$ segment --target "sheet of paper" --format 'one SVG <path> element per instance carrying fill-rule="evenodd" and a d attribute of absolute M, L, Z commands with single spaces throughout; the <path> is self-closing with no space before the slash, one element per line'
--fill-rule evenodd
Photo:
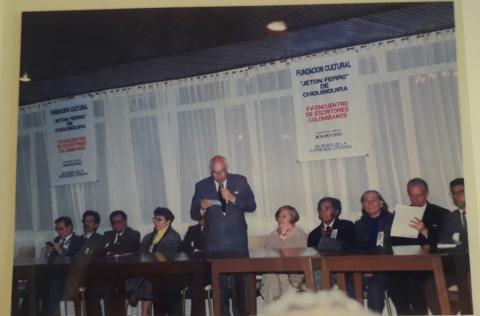
<path fill-rule="evenodd" d="M 212 205 L 216 205 L 220 206 L 222 205 L 220 201 L 218 200 L 208 200 Z"/>
<path fill-rule="evenodd" d="M 416 218 L 421 219 L 423 215 L 423 209 L 420 207 L 409 206 L 405 205 L 397 204 L 395 208 L 395 215 L 391 231 L 391 236 L 413 238 L 417 238 L 418 234 L 417 230 L 409 226 L 411 220 Z"/>

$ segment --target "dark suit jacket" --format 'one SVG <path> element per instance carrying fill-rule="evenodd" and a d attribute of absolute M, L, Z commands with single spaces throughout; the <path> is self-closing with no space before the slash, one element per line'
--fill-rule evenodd
<path fill-rule="evenodd" d="M 237 174 L 228 174 L 226 187 L 237 199 L 235 204 L 228 202 L 225 215 L 222 214 L 221 206 L 215 205 L 211 206 L 205 213 L 205 229 L 206 239 L 205 250 L 210 252 L 225 251 L 244 251 L 248 250 L 247 230 L 247 225 L 244 214 L 246 212 L 252 212 L 256 209 L 256 205 L 253 193 L 245 177 Z M 212 176 L 202 180 L 195 185 L 195 193 L 192 199 L 191 210 L 190 210 L 192 219 L 197 219 L 201 214 L 201 208 L 200 203 L 202 199 L 207 199 L 218 200 L 218 193 Z"/>
<path fill-rule="evenodd" d="M 104 241 L 103 236 L 95 232 L 95 233 L 90 236 L 89 238 L 85 238 L 84 236 L 80 237 L 83 239 L 83 244 L 81 249 L 79 253 L 81 255 L 87 255 L 98 256 L 102 254 L 103 252 Z"/>
<path fill-rule="evenodd" d="M 112 229 L 112 231 L 108 231 L 104 233 L 104 251 L 108 254 L 116 254 L 135 253 L 139 250 L 140 236 L 140 232 L 133 230 L 129 227 L 127 227 L 122 235 L 118 238 L 118 242 L 115 244 L 113 244 L 116 234 Z"/>
<path fill-rule="evenodd" d="M 368 215 L 363 214 L 361 218 L 355 222 L 354 227 L 354 232 L 355 236 L 354 238 L 355 248 L 360 249 L 368 249 L 369 236 L 369 232 Z M 387 211 L 382 211 L 379 217 L 379 221 L 378 232 L 383 231 L 384 235 L 383 248 L 391 249 L 391 241 L 390 234 L 393 221 L 393 214 Z"/>
<path fill-rule="evenodd" d="M 452 237 L 454 233 L 459 233 L 459 237 L 460 241 L 463 245 L 468 245 L 468 233 L 466 227 L 463 226 L 461 218 L 461 211 L 457 209 L 456 211 L 451 212 L 444 217 L 444 221 L 442 229 L 440 233 L 439 240 L 441 242 L 450 243 L 454 242 Z"/>
<path fill-rule="evenodd" d="M 70 238 L 68 248 L 66 249 L 60 254 L 56 252 L 52 253 L 52 256 L 57 256 L 73 258 L 74 257 L 78 254 L 82 246 L 83 242 L 83 238 L 82 238 L 78 236 L 73 233 L 72 237 Z M 54 243 L 60 243 L 61 237 L 57 236 L 54 240 Z"/>
<path fill-rule="evenodd" d="M 336 239 L 339 243 L 339 245 L 344 249 L 348 249 L 353 241 L 354 233 L 354 226 L 352 222 L 347 220 L 344 220 L 337 218 L 333 224 L 332 229 L 337 230 L 337 234 Z M 318 247 L 321 249 L 323 247 L 319 247 L 319 244 L 321 238 L 321 234 L 323 221 L 318 227 L 311 231 L 308 237 L 307 247 Z"/>
<path fill-rule="evenodd" d="M 186 253 L 193 253 L 195 249 L 203 251 L 205 248 L 205 229 L 202 231 L 200 223 L 189 227 L 185 236 L 179 247 L 179 250 Z"/>
<path fill-rule="evenodd" d="M 392 237 L 392 241 L 393 245 L 427 245 L 436 245 L 438 242 L 439 234 L 442 229 L 444 217 L 450 213 L 449 210 L 428 202 L 426 208 L 422 217 L 422 221 L 428 230 L 428 239 L 419 233 L 417 238 Z"/>
<path fill-rule="evenodd" d="M 151 246 L 157 232 L 156 230 L 144 236 L 141 242 L 140 247 L 140 252 L 143 253 L 157 252 L 169 256 L 174 254 L 178 252 L 178 250 L 181 240 L 180 235 L 170 226 L 165 233 L 160 241 L 153 247 L 152 251 L 150 251 Z"/>

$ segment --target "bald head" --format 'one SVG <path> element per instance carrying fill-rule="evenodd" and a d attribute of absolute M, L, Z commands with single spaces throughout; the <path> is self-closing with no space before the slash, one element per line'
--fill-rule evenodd
<path fill-rule="evenodd" d="M 213 157 L 210 160 L 209 166 L 211 175 L 214 179 L 216 182 L 220 183 L 225 181 L 227 177 L 228 173 L 228 166 L 227 159 L 221 155 L 217 155 Z"/>

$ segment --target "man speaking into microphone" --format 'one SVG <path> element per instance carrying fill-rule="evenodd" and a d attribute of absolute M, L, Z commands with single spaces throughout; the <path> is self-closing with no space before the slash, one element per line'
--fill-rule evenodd
<path fill-rule="evenodd" d="M 203 215 L 205 218 L 205 229 L 206 237 L 205 252 L 229 252 L 248 251 L 247 228 L 244 213 L 255 211 L 256 205 L 253 193 L 247 181 L 246 177 L 236 174 L 229 174 L 227 161 L 225 157 L 218 155 L 211 158 L 209 166 L 211 176 L 200 181 L 195 186 L 195 192 L 192 199 L 191 210 L 191 215 L 192 219 L 196 219 Z"/>
<path fill-rule="evenodd" d="M 191 218 L 196 219 L 203 215 L 205 219 L 205 252 L 207 257 L 224 257 L 242 255 L 246 255 L 248 251 L 247 226 L 244 213 L 255 211 L 256 205 L 253 193 L 245 177 L 237 174 L 229 174 L 227 161 L 225 157 L 218 155 L 210 159 L 209 167 L 211 176 L 196 183 L 191 206 Z M 230 304 L 229 299 L 232 295 L 232 289 L 236 288 L 235 279 L 229 275 L 220 275 L 220 285 L 221 315 L 230 315 Z M 243 302 L 234 302 L 233 309 L 238 314 L 246 314 L 239 311 Z M 246 277 L 240 281 L 246 290 Z"/>

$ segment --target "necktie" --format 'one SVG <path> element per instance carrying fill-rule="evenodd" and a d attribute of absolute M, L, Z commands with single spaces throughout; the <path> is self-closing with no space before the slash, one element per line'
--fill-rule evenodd
<path fill-rule="evenodd" d="M 225 215 L 226 211 L 226 201 L 223 197 L 221 193 L 224 187 L 223 183 L 219 183 L 218 190 L 218 198 L 221 204 L 221 208 L 224 215 Z"/>
<path fill-rule="evenodd" d="M 462 219 L 462 223 L 465 229 L 467 228 L 467 223 L 466 214 L 467 213 L 463 212 L 461 214 Z"/>
<path fill-rule="evenodd" d="M 120 234 L 118 233 L 116 233 L 115 238 L 113 244 L 117 244 L 119 240 Z"/>
<path fill-rule="evenodd" d="M 332 232 L 332 228 L 330 226 L 326 226 L 328 227 L 324 228 L 324 232 L 323 237 L 330 238 Z"/>

